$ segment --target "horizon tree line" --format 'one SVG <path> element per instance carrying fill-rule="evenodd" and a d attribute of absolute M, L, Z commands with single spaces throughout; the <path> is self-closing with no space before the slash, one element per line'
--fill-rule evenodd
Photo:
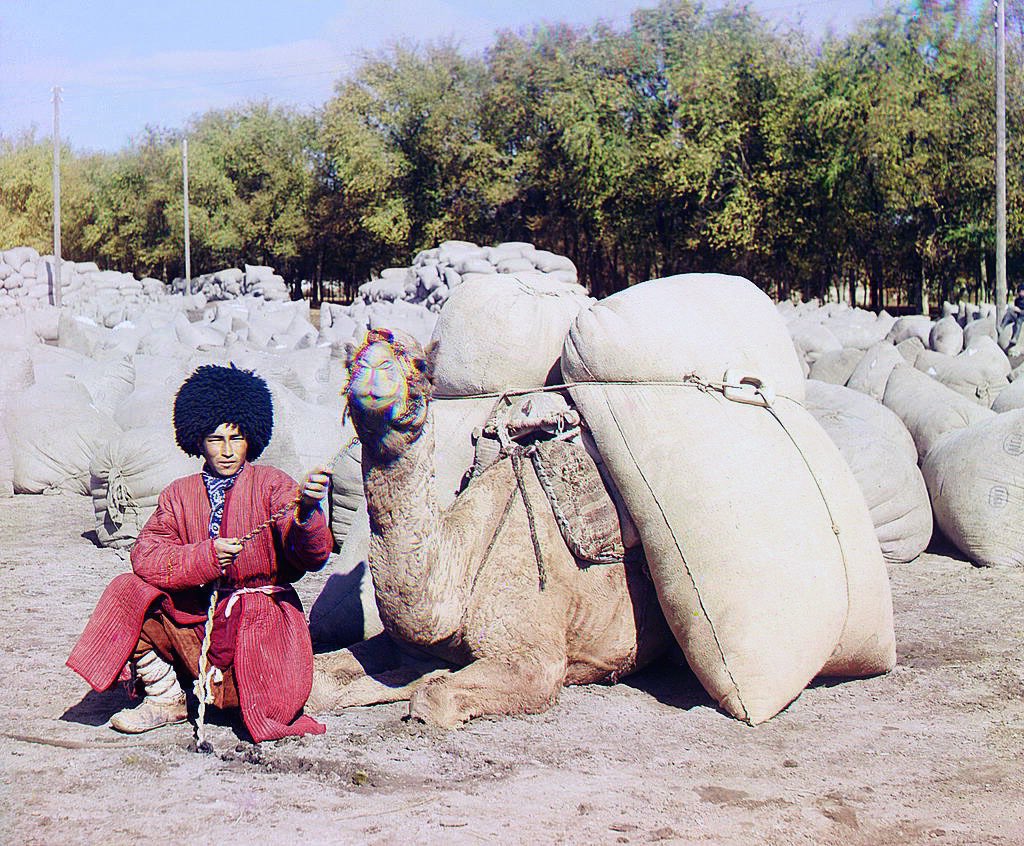
<path fill-rule="evenodd" d="M 549 25 L 522 32 L 499 32 L 482 55 L 466 55 L 449 43 L 398 45 L 367 59 L 321 107 L 308 113 L 262 101 L 206 112 L 179 129 L 151 127 L 117 153 L 81 153 L 62 147 L 62 254 L 70 259 L 169 280 L 184 273 L 180 141 L 189 139 L 191 261 L 195 274 L 248 263 L 272 264 L 300 293 L 301 280 L 312 280 L 314 304 L 328 296 L 350 300 L 357 286 L 385 267 L 408 265 L 415 253 L 450 238 L 487 243 L 522 239 L 573 258 L 582 280 L 598 298 L 649 278 L 694 270 L 744 274 L 774 297 L 841 298 L 876 309 L 991 297 L 994 283 L 994 50 L 991 9 L 973 18 L 964 2 L 928 2 L 912 13 L 889 10 L 815 46 L 800 29 L 778 29 L 743 5 L 711 10 L 689 0 L 664 0 L 657 8 L 636 10 L 627 29 Z M 32 133 L 0 140 L 0 248 L 29 244 L 44 253 L 52 249 L 51 142 Z M 1024 2 L 1013 0 L 1007 16 L 1008 280 L 1024 282 L 1024 155 L 1020 139 L 1024 108 Z"/>

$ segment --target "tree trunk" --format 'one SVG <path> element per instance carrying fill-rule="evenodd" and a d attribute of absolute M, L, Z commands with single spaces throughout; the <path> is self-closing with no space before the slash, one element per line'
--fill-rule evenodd
<path fill-rule="evenodd" d="M 917 303 L 919 307 L 921 315 L 929 315 L 929 306 L 927 292 L 926 266 L 924 257 L 922 254 L 917 297 Z"/>
<path fill-rule="evenodd" d="M 980 262 L 980 288 L 976 290 L 975 300 L 975 304 L 980 304 L 981 299 L 987 299 L 988 295 L 988 285 L 987 262 L 985 252 L 982 250 Z"/>
<path fill-rule="evenodd" d="M 322 281 L 323 269 L 324 249 L 322 244 L 317 251 L 316 265 L 314 270 L 313 279 L 313 285 L 311 294 L 312 306 L 317 309 L 321 306 L 323 299 L 323 294 Z"/>

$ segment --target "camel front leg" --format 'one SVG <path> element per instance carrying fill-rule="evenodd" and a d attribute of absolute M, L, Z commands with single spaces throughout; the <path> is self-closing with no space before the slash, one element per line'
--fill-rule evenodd
<path fill-rule="evenodd" d="M 409 716 L 426 723 L 451 729 L 477 716 L 540 713 L 549 709 L 558 699 L 565 677 L 565 657 L 546 658 L 542 655 L 533 655 L 528 658 L 499 660 L 482 658 L 459 670 L 424 681 L 411 693 Z"/>
<path fill-rule="evenodd" d="M 387 635 L 383 633 L 340 651 L 315 655 L 312 689 L 304 710 L 311 714 L 336 714 L 348 707 L 362 706 L 407 700 L 415 686 L 424 680 L 448 672 L 426 662 L 416 661 L 402 654 Z"/>

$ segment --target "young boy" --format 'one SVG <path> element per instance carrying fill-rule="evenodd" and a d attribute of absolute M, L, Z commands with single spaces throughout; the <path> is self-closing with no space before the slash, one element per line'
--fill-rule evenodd
<path fill-rule="evenodd" d="M 272 398 L 265 382 L 249 370 L 209 365 L 198 368 L 178 390 L 172 414 L 177 443 L 185 453 L 204 460 L 201 472 L 172 482 L 160 495 L 156 511 L 146 523 L 131 552 L 132 572 L 117 576 L 107 588 L 67 663 L 97 690 L 105 690 L 126 677 L 129 665 L 146 692 L 141 704 L 112 716 L 111 728 L 133 734 L 186 720 L 186 699 L 174 668 L 196 678 L 212 585 L 219 580 L 218 599 L 208 654 L 214 702 L 220 708 L 240 707 L 244 723 L 255 742 L 306 733 L 324 733 L 324 726 L 302 713 L 312 682 L 312 646 L 301 603 L 290 583 L 327 562 L 333 541 L 320 505 L 327 493 L 328 477 L 320 467 L 307 474 L 301 486 L 277 468 L 251 464 L 269 443 L 273 426 Z M 243 545 L 239 539 L 295 500 L 297 504 Z"/>

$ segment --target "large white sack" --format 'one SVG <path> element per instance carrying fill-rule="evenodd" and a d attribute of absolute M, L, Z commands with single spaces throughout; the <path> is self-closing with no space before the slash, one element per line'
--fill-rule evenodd
<path fill-rule="evenodd" d="M 914 366 L 917 360 L 926 349 L 925 343 L 918 336 L 911 336 L 897 343 L 894 347 L 904 359 L 907 364 Z"/>
<path fill-rule="evenodd" d="M 967 323 L 964 328 L 964 344 L 965 348 L 975 342 L 980 338 L 987 337 L 996 342 L 998 341 L 998 331 L 994 315 L 989 317 L 975 319 Z"/>
<path fill-rule="evenodd" d="M 39 252 L 31 247 L 25 246 L 21 246 L 6 250 L 1 253 L 4 262 L 16 270 L 20 269 L 24 265 L 37 262 L 39 258 Z"/>
<path fill-rule="evenodd" d="M 399 299 L 395 301 L 381 301 L 370 303 L 367 314 L 367 329 L 381 328 L 397 329 L 407 332 L 423 344 L 428 343 L 436 327 L 437 314 L 426 307 Z"/>
<path fill-rule="evenodd" d="M 908 366 L 901 366 L 893 369 L 888 380 L 882 402 L 901 419 L 911 435 L 917 447 L 919 461 L 923 461 L 931 449 L 947 434 L 991 418 L 995 413 L 940 383 L 924 372 Z"/>
<path fill-rule="evenodd" d="M 144 354 L 140 353 L 133 357 L 133 361 L 136 373 L 136 390 L 143 389 L 153 385 L 166 384 L 180 386 L 188 375 L 184 360 L 171 355 Z"/>
<path fill-rule="evenodd" d="M 340 408 L 327 409 L 306 402 L 279 383 L 268 378 L 267 382 L 272 394 L 274 422 L 271 441 L 257 462 L 271 465 L 289 474 L 298 482 L 314 467 L 328 463 L 353 438 L 354 430 L 350 422 L 342 424 Z"/>
<path fill-rule="evenodd" d="M 265 378 L 278 382 L 307 402 L 330 407 L 340 416 L 341 410 L 340 390 L 346 378 L 345 368 L 331 356 L 330 347 L 311 347 L 295 350 L 286 350 L 274 353 L 263 350 L 253 349 L 242 343 L 237 343 L 226 348 L 226 358 L 239 368 L 254 370 Z"/>
<path fill-rule="evenodd" d="M 562 344 L 573 318 L 590 300 L 581 287 L 569 287 L 557 282 L 533 280 L 525 282 L 515 276 L 503 274 L 461 285 L 451 293 L 438 315 L 432 338 L 438 343 L 434 380 L 436 395 L 462 397 L 544 385 L 557 367 Z"/>
<path fill-rule="evenodd" d="M 897 345 L 908 338 L 917 337 L 925 346 L 929 343 L 932 326 L 932 320 L 926 315 L 907 315 L 897 318 L 887 334 L 886 339 Z"/>
<path fill-rule="evenodd" d="M 0 394 L 4 394 L 21 391 L 31 386 L 35 381 L 35 374 L 32 356 L 28 351 L 23 349 L 0 352 L 4 364 L 0 368 Z"/>
<path fill-rule="evenodd" d="M 178 340 L 178 334 L 172 322 L 155 323 L 141 335 L 137 349 L 140 354 L 171 357 L 183 361 L 192 353 L 192 349 Z"/>
<path fill-rule="evenodd" d="M 806 318 L 799 318 L 790 321 L 787 325 L 794 345 L 798 353 L 807 363 L 811 364 L 822 355 L 829 352 L 840 352 L 843 348 L 842 343 L 828 327 L 814 319 Z"/>
<path fill-rule="evenodd" d="M 992 410 L 998 413 L 1006 412 L 1018 408 L 1024 408 L 1024 378 L 1016 378 L 1003 390 L 1002 390 L 992 403 Z"/>
<path fill-rule="evenodd" d="M 0 350 L 13 350 L 24 351 L 39 345 L 39 339 L 30 323 L 22 313 L 11 316 L 0 318 Z"/>
<path fill-rule="evenodd" d="M 926 456 L 921 468 L 931 494 L 936 523 L 947 537 L 971 560 L 981 565 L 1024 566 L 1024 410 L 1015 409 L 976 423 L 944 438 Z"/>
<path fill-rule="evenodd" d="M 37 337 L 44 342 L 56 342 L 59 337 L 59 320 L 62 310 L 50 305 L 45 305 L 25 312 L 24 317 L 26 322 L 32 329 Z"/>
<path fill-rule="evenodd" d="M 847 309 L 841 313 L 831 317 L 825 322 L 826 326 L 845 348 L 864 350 L 885 339 L 891 325 L 890 321 L 882 320 L 872 312 L 859 308 L 857 309 Z"/>
<path fill-rule="evenodd" d="M 905 359 L 891 342 L 883 341 L 869 348 L 865 353 L 846 382 L 846 386 L 865 394 L 881 403 L 889 378 L 894 368 L 905 365 Z"/>
<path fill-rule="evenodd" d="M 96 408 L 105 414 L 112 415 L 123 400 L 132 393 L 136 380 L 134 362 L 131 357 L 96 362 L 70 349 L 41 345 L 31 351 L 36 384 L 49 388 L 56 393 L 65 380 L 73 380 L 83 389 Z"/>
<path fill-rule="evenodd" d="M 309 624 L 311 637 L 318 648 L 337 649 L 371 637 L 383 631 L 375 596 L 373 584 L 367 561 L 370 535 L 369 520 L 364 499 L 355 513 L 336 562 L 332 562 L 332 571 L 319 595 L 309 609 Z"/>
<path fill-rule="evenodd" d="M 807 384 L 805 405 L 839 449 L 854 475 L 867 503 L 884 558 L 888 563 L 904 563 L 912 560 L 925 550 L 932 536 L 933 520 L 929 495 L 919 467 L 916 446 L 902 421 L 891 411 L 867 395 L 841 386 L 810 380 Z"/>
<path fill-rule="evenodd" d="M 802 405 L 805 382 L 785 325 L 769 299 L 746 279 L 712 274 L 691 274 L 646 282 L 607 298 L 577 316 L 563 350 L 562 368 L 574 399 L 639 530 L 663 610 L 693 670 L 709 692 L 728 712 L 750 723 L 763 722 L 788 705 L 817 674 L 859 675 L 888 671 L 895 662 L 891 601 L 885 566 L 863 496 L 837 448 Z M 709 384 L 720 383 L 728 370 L 758 378 L 778 394 L 771 408 L 742 401 L 758 399 L 751 388 L 730 390 L 735 402 Z M 708 385 L 679 384 L 690 374 Z"/>
<path fill-rule="evenodd" d="M 66 310 L 62 310 L 59 320 L 58 331 L 58 346 L 75 351 L 87 357 L 93 357 L 102 349 L 110 331 L 87 317 L 72 314 Z"/>
<path fill-rule="evenodd" d="M 63 491 L 89 495 L 89 466 L 95 454 L 105 443 L 119 434 L 120 429 L 111 417 L 96 409 L 84 388 L 72 380 L 64 379 L 45 384 L 37 384 L 14 396 L 8 404 L 5 419 L 14 465 L 14 487 L 16 492 L 33 494 Z"/>
<path fill-rule="evenodd" d="M 986 407 L 990 407 L 997 396 L 1009 383 L 1010 363 L 1003 351 L 988 337 L 983 336 L 974 340 L 971 345 L 957 355 L 951 356 L 929 350 L 922 351 L 915 359 L 914 366 L 955 391 Z"/>
<path fill-rule="evenodd" d="M 356 514 L 365 503 L 361 466 L 361 446 L 355 442 L 343 453 L 333 466 L 330 493 L 330 524 L 336 547 L 344 544 L 349 533 Z"/>
<path fill-rule="evenodd" d="M 172 380 L 151 382 L 137 387 L 119 403 L 114 412 L 113 417 L 120 427 L 125 431 L 142 428 L 164 423 L 169 424 L 172 419 L 174 400 L 185 376 Z"/>
<path fill-rule="evenodd" d="M 90 492 L 93 499 L 97 537 L 101 545 L 122 548 L 131 545 L 155 509 L 160 492 L 174 480 L 198 472 L 201 467 L 201 460 L 186 455 L 177 447 L 169 412 L 165 421 L 127 431 L 111 439 L 97 450 L 90 464 Z"/>
<path fill-rule="evenodd" d="M 809 367 L 808 378 L 839 385 L 845 385 L 861 360 L 864 356 L 864 351 L 860 349 L 845 348 L 838 351 L 831 351 L 821 354 Z"/>
<path fill-rule="evenodd" d="M 133 357 L 127 356 L 120 359 L 101 362 L 89 362 L 74 377 L 82 382 L 89 392 L 95 406 L 100 412 L 113 416 L 120 403 L 134 391 L 136 377 Z"/>
<path fill-rule="evenodd" d="M 937 321 L 932 327 L 929 338 L 929 344 L 931 349 L 936 352 L 948 355 L 957 355 L 963 348 L 964 335 L 961 326 L 953 316 L 949 315 Z"/>

